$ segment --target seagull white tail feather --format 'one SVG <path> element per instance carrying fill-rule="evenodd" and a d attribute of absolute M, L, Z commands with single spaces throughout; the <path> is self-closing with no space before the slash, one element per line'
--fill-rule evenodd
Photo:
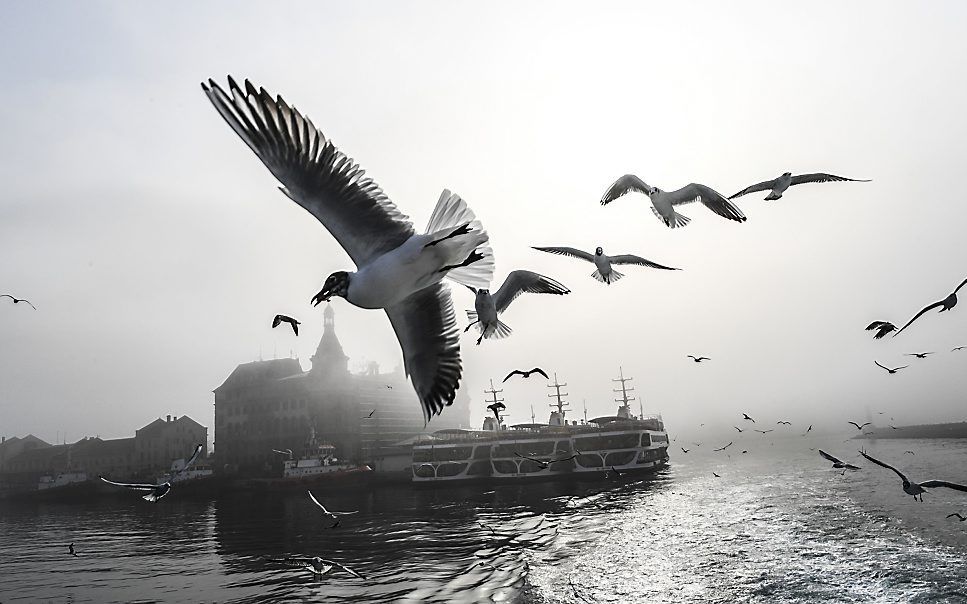
<path fill-rule="evenodd" d="M 483 334 L 485 339 L 500 339 L 511 335 L 512 329 L 500 320 L 497 320 L 496 324 L 488 326 L 487 332 Z"/>
<path fill-rule="evenodd" d="M 466 259 L 471 253 L 475 252 L 484 257 L 466 266 L 452 269 L 445 275 L 457 283 L 473 288 L 480 289 L 488 288 L 492 280 L 495 264 L 492 249 L 489 244 L 489 236 L 466 203 L 460 196 L 444 189 L 429 220 L 426 233 L 434 239 L 439 239 L 447 236 L 455 229 L 468 224 L 471 232 L 443 240 L 439 245 L 452 252 L 456 264 Z"/>
<path fill-rule="evenodd" d="M 777 194 L 773 192 L 770 192 L 768 196 L 763 199 L 766 200 L 777 200 L 781 198 L 782 197 L 782 193 Z"/>
<path fill-rule="evenodd" d="M 612 270 L 607 277 L 603 276 L 597 269 L 590 275 L 594 278 L 599 281 L 610 285 L 620 279 L 625 275 L 613 269 Z"/>
<path fill-rule="evenodd" d="M 674 212 L 672 220 L 669 220 L 662 216 L 656 208 L 652 207 L 652 210 L 656 217 L 669 227 L 672 228 L 684 227 L 690 222 L 690 218 L 687 217 L 676 212 Z"/>

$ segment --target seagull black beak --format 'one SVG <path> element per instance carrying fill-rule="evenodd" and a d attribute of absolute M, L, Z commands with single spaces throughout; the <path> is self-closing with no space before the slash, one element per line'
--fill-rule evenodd
<path fill-rule="evenodd" d="M 311 302 L 314 306 L 318 306 L 322 302 L 328 302 L 332 296 L 334 287 L 326 285 L 312 298 Z"/>

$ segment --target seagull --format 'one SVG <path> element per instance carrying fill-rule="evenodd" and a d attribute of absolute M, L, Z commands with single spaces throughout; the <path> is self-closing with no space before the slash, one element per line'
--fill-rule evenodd
<path fill-rule="evenodd" d="M 204 448 L 204 444 L 197 444 L 192 454 L 185 464 L 182 469 L 177 472 L 181 473 L 186 472 L 190 467 L 197 459 Z"/>
<path fill-rule="evenodd" d="M 506 409 L 506 407 L 503 403 L 499 401 L 487 406 L 487 409 L 491 410 L 494 414 L 499 424 L 500 419 L 499 415 L 499 411 Z"/>
<path fill-rule="evenodd" d="M 78 557 L 78 553 L 77 555 L 74 548 L 74 544 L 73 542 L 68 545 L 70 555 L 75 556 L 73 557 Z"/>
<path fill-rule="evenodd" d="M 881 339 L 886 335 L 896 330 L 896 327 L 893 323 L 884 321 L 874 321 L 865 328 L 868 331 L 875 330 L 874 339 Z"/>
<path fill-rule="evenodd" d="M 338 516 L 349 515 L 358 513 L 358 511 L 330 511 L 314 497 L 311 491 L 307 491 L 309 497 L 313 503 L 321 509 L 324 514 L 334 521 L 334 524 L 329 528 L 334 528 L 339 525 L 339 520 Z"/>
<path fill-rule="evenodd" d="M 286 455 L 291 460 L 293 456 L 293 453 L 291 449 L 287 449 L 283 450 L 272 449 L 272 452 L 281 455 Z"/>
<path fill-rule="evenodd" d="M 675 191 L 667 192 L 650 186 L 635 175 L 628 174 L 621 177 L 612 184 L 602 197 L 601 204 L 605 205 L 630 192 L 635 191 L 647 194 L 651 201 L 654 214 L 670 228 L 674 228 L 687 225 L 691 219 L 676 212 L 675 207 L 697 201 L 703 203 L 706 207 L 722 217 L 739 222 L 745 222 L 746 218 L 740 209 L 719 193 L 703 184 L 692 183 Z"/>
<path fill-rule="evenodd" d="M 275 560 L 279 562 L 297 564 L 302 565 L 313 573 L 313 575 L 324 575 L 335 568 L 343 571 L 356 578 L 365 579 L 365 577 L 356 571 L 346 566 L 334 561 L 322 558 L 318 557 L 291 557 Z"/>
<path fill-rule="evenodd" d="M 804 434 L 804 436 L 809 433 L 812 429 L 813 425 L 809 425 L 809 426 Z"/>
<path fill-rule="evenodd" d="M 750 186 L 730 196 L 729 200 L 754 192 L 770 190 L 769 194 L 764 200 L 778 200 L 790 186 L 808 183 L 818 183 L 838 181 L 865 182 L 870 182 L 870 180 L 855 179 L 820 173 L 805 174 L 793 176 L 791 172 L 786 172 L 775 179 L 758 183 Z"/>
<path fill-rule="evenodd" d="M 719 451 L 723 451 L 733 444 L 732 442 L 731 442 L 721 448 L 715 449 L 713 450 L 717 452 Z"/>
<path fill-rule="evenodd" d="M 765 430 L 760 430 L 756 429 L 755 431 L 763 434 L 768 433 L 774 431 L 773 429 Z"/>
<path fill-rule="evenodd" d="M 964 522 L 967 518 L 958 513 L 954 513 L 947 515 L 946 518 L 957 517 L 960 522 Z"/>
<path fill-rule="evenodd" d="M 912 451 L 906 450 L 908 451 L 904 451 L 904 454 L 909 454 L 914 455 L 916 454 Z"/>
<path fill-rule="evenodd" d="M 611 468 L 617 478 L 619 478 L 627 472 L 622 472 L 618 470 L 612 465 Z"/>
<path fill-rule="evenodd" d="M 545 462 L 545 461 L 531 457 L 521 455 L 515 451 L 515 455 L 520 458 L 529 460 L 538 464 L 544 469 L 548 468 L 550 464 L 558 462 L 567 461 L 571 460 L 577 457 L 579 455 L 576 453 L 564 458 L 554 459 Z"/>
<path fill-rule="evenodd" d="M 919 359 L 925 359 L 928 355 L 933 354 L 935 353 L 933 352 L 924 352 L 922 353 L 910 353 L 903 355 L 906 356 L 914 356 Z"/>
<path fill-rule="evenodd" d="M 751 421 L 755 424 L 755 420 L 749 416 L 747 414 L 743 413 L 743 419 L 746 420 Z"/>
<path fill-rule="evenodd" d="M 412 380 L 426 423 L 453 402 L 462 373 L 458 329 L 449 291 L 441 282 L 444 276 L 467 287 L 486 288 L 492 279 L 494 263 L 488 235 L 462 198 L 444 189 L 431 216 L 426 233 L 417 234 L 408 219 L 356 163 L 336 148 L 309 120 L 281 99 L 245 81 L 244 90 L 229 76 L 227 93 L 212 79 L 201 87 L 215 108 L 283 186 L 283 193 L 318 219 L 346 251 L 356 266 L 357 272 L 338 271 L 331 274 L 311 302 L 316 305 L 339 295 L 357 307 L 385 310 L 401 345 L 406 375 Z"/>
<path fill-rule="evenodd" d="M 36 311 L 36 307 L 29 301 L 25 299 L 19 299 L 9 294 L 0 294 L 0 298 L 4 297 L 8 297 L 12 300 L 14 304 L 17 304 L 23 302 L 27 304 Z"/>
<path fill-rule="evenodd" d="M 498 319 L 498 315 L 505 311 L 514 300 L 523 293 L 537 293 L 563 295 L 570 293 L 569 289 L 560 283 L 537 273 L 525 270 L 515 270 L 510 273 L 495 294 L 491 295 L 490 290 L 469 287 L 475 294 L 475 311 L 466 311 L 470 323 L 464 331 L 468 331 L 472 326 L 477 325 L 480 335 L 477 341 L 478 346 L 483 339 L 510 336 L 512 329 Z"/>
<path fill-rule="evenodd" d="M 744 430 L 737 427 L 733 426 L 739 433 L 742 433 Z"/>
<path fill-rule="evenodd" d="M 876 464 L 889 469 L 893 471 L 901 478 L 904 492 L 912 496 L 916 499 L 918 494 L 922 503 L 922 494 L 926 492 L 925 489 L 930 488 L 944 487 L 967 492 L 967 486 L 940 480 L 930 480 L 919 483 L 911 483 L 904 474 L 895 468 L 885 463 L 871 457 L 862 451 L 859 451 L 861 455 L 870 461 Z"/>
<path fill-rule="evenodd" d="M 721 476 L 714 472 L 712 472 L 713 476 L 717 478 L 720 478 Z"/>
<path fill-rule="evenodd" d="M 921 310 L 909 321 L 892 336 L 895 337 L 899 334 L 925 313 L 934 308 L 941 307 L 939 312 L 943 312 L 948 311 L 955 307 L 957 303 L 957 292 L 967 284 L 967 279 L 964 279 L 951 294 L 944 299 L 929 305 Z"/>
<path fill-rule="evenodd" d="M 856 423 L 852 421 L 848 421 L 848 423 L 854 425 L 858 430 L 862 430 L 862 428 L 868 425 L 872 425 L 872 422 L 866 422 L 861 425 Z"/>
<path fill-rule="evenodd" d="M 118 486 L 137 491 L 148 491 L 141 497 L 145 500 L 153 503 L 167 495 L 171 488 L 170 482 L 166 482 L 159 484 L 135 483 L 122 483 L 111 481 L 99 475 L 100 480 L 113 485 Z"/>
<path fill-rule="evenodd" d="M 585 602 L 589 602 L 589 600 L 585 597 L 581 595 L 578 591 L 571 578 L 569 576 L 568 580 L 573 592 L 575 596 L 576 597 Z"/>
<path fill-rule="evenodd" d="M 637 265 L 664 270 L 681 270 L 655 263 L 636 255 L 626 254 L 611 256 L 604 254 L 602 247 L 596 247 L 594 255 L 571 247 L 532 247 L 536 250 L 554 254 L 569 256 L 594 263 L 597 268 L 591 275 L 596 280 L 609 285 L 622 278 L 624 274 L 612 269 L 612 264 Z"/>
<path fill-rule="evenodd" d="M 962 350 L 966 348 L 967 348 L 967 346 L 957 346 L 950 351 L 952 352 Z"/>
<path fill-rule="evenodd" d="M 367 419 L 372 418 L 376 410 L 377 409 L 373 409 L 368 415 L 359 419 Z"/>
<path fill-rule="evenodd" d="M 688 450 L 683 447 L 681 447 L 682 451 L 687 454 L 690 451 Z"/>
<path fill-rule="evenodd" d="M 889 368 L 875 361 L 875 364 L 885 370 L 890 374 L 894 374 L 898 372 L 900 370 L 909 367 L 907 366 L 902 366 L 895 368 Z"/>
<path fill-rule="evenodd" d="M 480 521 L 477 521 L 477 524 L 483 528 L 485 528 L 489 530 L 495 534 L 496 536 L 497 532 L 497 531 L 488 525 L 487 525 Z"/>
<path fill-rule="evenodd" d="M 273 329 L 279 326 L 283 322 L 289 323 L 295 335 L 298 336 L 298 327 L 301 323 L 297 320 L 293 318 L 286 315 L 278 314 L 274 317 L 272 324 Z"/>
<path fill-rule="evenodd" d="M 687 357 L 692 358 L 694 362 L 699 363 L 700 363 L 705 360 L 712 360 L 708 357 L 700 356 L 701 357 L 696 357 L 692 355 L 686 355 Z"/>
<path fill-rule="evenodd" d="M 786 425 L 791 425 L 791 422 L 787 421 L 779 420 L 781 421 L 777 421 L 777 425 L 781 425 L 779 424 Z"/>
<path fill-rule="evenodd" d="M 833 462 L 832 468 L 842 468 L 856 470 L 861 469 L 857 466 L 844 462 L 820 449 L 819 454 L 824 458 L 832 462 Z"/>
<path fill-rule="evenodd" d="M 528 371 L 519 370 L 515 370 L 511 372 L 503 379 L 502 383 L 504 383 L 508 380 L 515 375 L 521 375 L 524 379 L 528 378 L 531 374 L 536 373 L 543 376 L 546 379 L 550 379 L 546 372 L 539 368 L 536 367 Z"/>

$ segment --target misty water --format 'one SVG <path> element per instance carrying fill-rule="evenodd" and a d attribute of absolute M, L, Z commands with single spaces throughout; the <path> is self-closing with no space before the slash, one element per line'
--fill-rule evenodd
<path fill-rule="evenodd" d="M 967 494 L 937 488 L 926 494 L 922 504 L 903 494 L 895 474 L 856 458 L 860 442 L 834 438 L 771 439 L 750 437 L 720 454 L 710 449 L 723 443 L 707 442 L 698 447 L 679 437 L 673 445 L 671 466 L 653 479 L 434 488 L 386 487 L 367 492 L 321 493 L 331 510 L 361 510 L 334 529 L 301 492 L 238 494 L 211 499 L 179 497 L 177 489 L 155 505 L 135 496 L 74 503 L 0 503 L 0 602 L 724 602 L 967 602 L 967 525 L 945 515 L 967 511 Z M 898 440 L 866 444 L 868 451 L 901 467 L 913 479 L 943 478 L 967 483 L 967 442 Z M 320 578 L 272 559 L 314 554 L 346 564 L 367 577 L 363 581 L 335 571 Z M 861 471 L 841 473 L 809 448 L 821 448 L 863 466 Z M 66 553 L 73 541 L 79 557 Z"/>

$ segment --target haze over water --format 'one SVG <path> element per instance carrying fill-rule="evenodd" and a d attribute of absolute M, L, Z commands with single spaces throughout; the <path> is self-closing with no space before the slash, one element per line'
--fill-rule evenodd
<path fill-rule="evenodd" d="M 323 494 L 330 509 L 360 509 L 333 530 L 303 493 L 226 496 L 213 500 L 179 497 L 177 489 L 155 506 L 134 496 L 75 504 L 4 504 L 0 511 L 0 602 L 534 602 L 803 602 L 963 602 L 967 597 L 965 524 L 944 517 L 954 511 L 967 512 L 967 502 L 958 492 L 931 490 L 921 505 L 901 492 L 895 474 L 854 458 L 861 442 L 814 438 L 745 441 L 748 453 L 711 453 L 709 442 L 684 454 L 673 448 L 671 466 L 653 480 L 418 489 L 396 487 L 368 493 Z M 866 447 L 875 456 L 899 464 L 914 480 L 938 477 L 967 482 L 962 463 L 967 447 L 963 441 L 882 441 Z M 267 560 L 288 555 L 316 555 L 342 562 L 368 577 L 364 582 L 336 572 L 314 580 L 309 572 Z M 808 447 L 823 448 L 864 468 L 843 475 Z M 79 557 L 69 557 L 65 544 L 74 541 Z"/>

